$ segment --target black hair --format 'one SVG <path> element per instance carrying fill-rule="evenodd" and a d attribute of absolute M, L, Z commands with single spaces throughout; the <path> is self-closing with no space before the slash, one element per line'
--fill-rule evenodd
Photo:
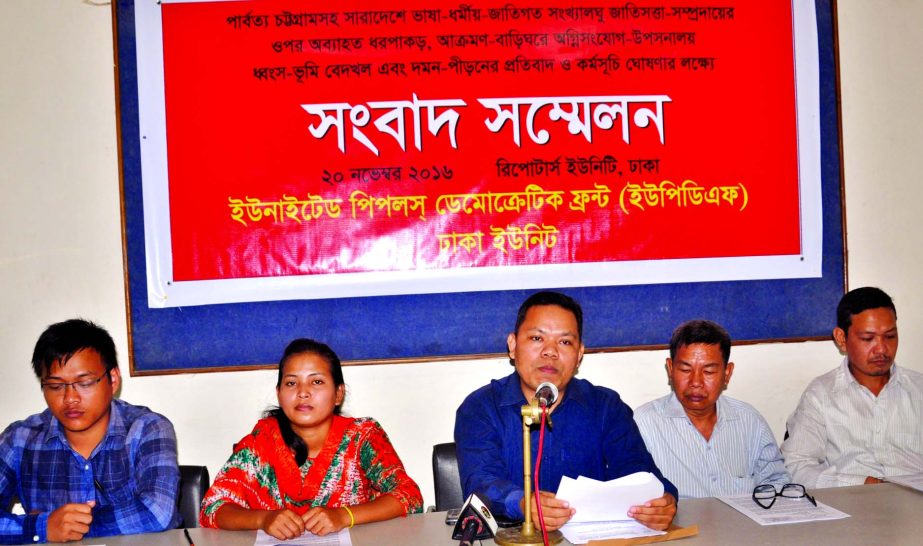
<path fill-rule="evenodd" d="M 574 316 L 577 323 L 577 331 L 578 341 L 582 340 L 583 316 L 583 312 L 581 306 L 572 298 L 562 293 L 550 291 L 541 291 L 532 295 L 523 302 L 519 308 L 514 330 L 514 334 L 518 334 L 520 328 L 525 319 L 527 312 L 533 307 L 551 305 L 557 306 L 571 312 Z"/>
<path fill-rule="evenodd" d="M 848 330 L 852 323 L 852 317 L 865 311 L 871 309 L 883 308 L 890 309 L 897 316 L 895 307 L 893 301 L 889 295 L 882 290 L 876 287 L 861 287 L 847 292 L 841 299 L 837 307 L 837 326 L 848 334 Z"/>
<path fill-rule="evenodd" d="M 729 362 L 731 347 L 731 339 L 727 331 L 720 325 L 712 321 L 699 319 L 685 322 L 678 326 L 673 332 L 670 343 L 670 358 L 674 359 L 680 347 L 696 344 L 719 345 L 725 365 Z"/>
<path fill-rule="evenodd" d="M 73 355 L 82 350 L 91 349 L 98 353 L 106 369 L 106 375 L 118 366 L 116 350 L 113 339 L 105 329 L 90 321 L 83 319 L 72 319 L 50 325 L 46 328 L 37 341 L 33 351 L 32 364 L 35 375 L 41 380 L 56 362 L 63 366 Z"/>
<path fill-rule="evenodd" d="M 336 353 L 326 344 L 308 338 L 299 338 L 289 343 L 284 352 L 279 362 L 276 389 L 280 388 L 285 364 L 293 356 L 304 354 L 314 354 L 328 362 L 335 389 L 344 384 L 341 362 Z M 304 442 L 294 431 L 288 418 L 280 407 L 274 407 L 264 412 L 264 417 L 271 417 L 275 418 L 279 426 L 282 437 L 288 447 L 293 451 L 297 465 L 301 467 L 308 458 L 308 449 Z M 338 405 L 334 409 L 334 414 L 339 415 L 342 408 Z"/>
<path fill-rule="evenodd" d="M 577 325 L 577 333 L 578 341 L 582 340 L 583 314 L 581 306 L 572 298 L 562 293 L 550 291 L 542 291 L 533 294 L 524 301 L 519 308 L 513 334 L 517 335 L 521 326 L 525 320 L 527 312 L 533 307 L 551 305 L 557 306 L 569 311 L 574 315 Z M 515 366 L 515 362 L 513 358 L 509 358 L 509 364 Z"/>

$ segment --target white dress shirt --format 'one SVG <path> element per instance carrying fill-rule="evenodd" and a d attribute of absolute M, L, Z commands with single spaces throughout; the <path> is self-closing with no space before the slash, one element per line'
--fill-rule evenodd
<path fill-rule="evenodd" d="M 892 365 L 890 379 L 877 397 L 852 376 L 845 358 L 839 367 L 813 380 L 803 394 L 798 406 L 787 422 L 789 437 L 782 446 L 787 468 L 797 482 L 809 487 L 830 487 L 862 484 L 867 477 L 884 477 L 923 472 L 923 374 Z"/>
<path fill-rule="evenodd" d="M 688 498 L 750 494 L 756 485 L 771 483 L 779 488 L 790 481 L 776 441 L 767 423 L 755 408 L 746 403 L 723 395 L 718 398 L 717 407 L 718 418 L 710 437 L 707 441 L 690 420 L 674 393 L 649 402 L 637 409 L 634 416 L 646 445 L 663 475 L 677 486 L 681 498 Z"/>

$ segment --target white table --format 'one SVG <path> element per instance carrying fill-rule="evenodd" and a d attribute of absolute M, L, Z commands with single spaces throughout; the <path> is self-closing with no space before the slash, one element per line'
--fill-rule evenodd
<path fill-rule="evenodd" d="M 698 499 L 681 501 L 676 522 L 680 526 L 699 525 L 699 535 L 670 543 L 679 546 L 720 545 L 773 546 L 810 545 L 864 546 L 869 545 L 923 545 L 923 493 L 892 484 L 811 490 L 817 500 L 849 514 L 848 519 L 762 527 L 717 499 Z M 451 527 L 444 524 L 445 513 L 426 513 L 379 523 L 358 526 L 351 530 L 353 546 L 455 546 L 458 542 L 451 540 Z M 181 530 L 173 530 L 162 533 L 91 539 L 69 544 L 120 546 L 134 545 L 155 546 L 189 546 Z M 251 531 L 223 531 L 208 529 L 189 529 L 196 546 L 253 546 L 255 534 Z M 493 545 L 493 541 L 484 541 L 484 546 Z"/>

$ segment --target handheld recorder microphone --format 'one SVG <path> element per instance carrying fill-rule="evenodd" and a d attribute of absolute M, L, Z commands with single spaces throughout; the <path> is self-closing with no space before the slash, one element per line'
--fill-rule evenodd
<path fill-rule="evenodd" d="M 459 540 L 459 546 L 470 546 L 476 540 L 481 540 L 494 537 L 497 531 L 498 525 L 492 513 L 476 494 L 472 494 L 466 501 L 462 508 L 452 534 L 452 540 Z"/>

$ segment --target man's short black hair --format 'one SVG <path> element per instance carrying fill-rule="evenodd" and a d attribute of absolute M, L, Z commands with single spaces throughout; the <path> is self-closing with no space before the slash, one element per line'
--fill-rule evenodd
<path fill-rule="evenodd" d="M 93 349 L 99 354 L 108 373 L 118 365 L 115 345 L 113 339 L 105 329 L 90 321 L 82 319 L 72 319 L 49 325 L 36 342 L 32 358 L 32 366 L 35 374 L 41 380 L 44 376 L 56 362 L 65 363 L 76 353 L 85 349 Z"/>
<path fill-rule="evenodd" d="M 882 290 L 876 287 L 861 287 L 847 292 L 841 299 L 837 307 L 837 326 L 847 334 L 852 322 L 852 317 L 869 309 L 886 308 L 894 312 L 896 319 L 896 309 L 890 296 Z"/>
<path fill-rule="evenodd" d="M 514 330 L 514 334 L 518 334 L 520 328 L 525 319 L 528 310 L 533 307 L 551 305 L 558 306 L 572 313 L 575 317 L 577 325 L 577 333 L 578 341 L 582 341 L 583 314 L 581 306 L 572 298 L 562 293 L 551 291 L 541 291 L 532 295 L 523 302 L 519 308 Z"/>
<path fill-rule="evenodd" d="M 674 359 L 679 348 L 685 346 L 689 346 L 694 344 L 719 345 L 725 366 L 729 361 L 731 346 L 731 339 L 727 331 L 720 325 L 712 321 L 698 319 L 700 320 L 691 320 L 683 323 L 674 330 L 670 343 L 670 358 Z"/>

